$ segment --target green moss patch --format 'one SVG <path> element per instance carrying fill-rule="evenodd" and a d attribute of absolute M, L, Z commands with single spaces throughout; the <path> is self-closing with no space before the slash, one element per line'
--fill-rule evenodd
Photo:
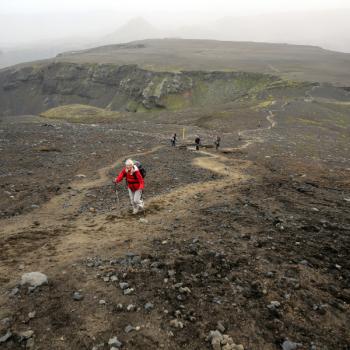
<path fill-rule="evenodd" d="M 109 122 L 117 119 L 120 117 L 120 113 L 117 112 L 91 106 L 78 104 L 74 104 L 70 105 L 66 105 L 53 108 L 46 111 L 40 114 L 40 116 L 45 118 L 54 119 L 64 120 L 73 123 L 94 123 Z"/>

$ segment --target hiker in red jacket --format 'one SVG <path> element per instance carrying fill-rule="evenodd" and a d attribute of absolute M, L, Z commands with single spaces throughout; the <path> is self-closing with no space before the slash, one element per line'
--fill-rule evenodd
<path fill-rule="evenodd" d="M 144 209 L 144 204 L 142 198 L 142 191 L 144 188 L 144 180 L 138 168 L 131 159 L 127 159 L 125 163 L 125 167 L 115 179 L 113 182 L 118 183 L 122 181 L 125 176 L 128 188 L 128 190 L 130 199 L 133 210 L 133 214 L 137 214 L 139 211 Z"/>

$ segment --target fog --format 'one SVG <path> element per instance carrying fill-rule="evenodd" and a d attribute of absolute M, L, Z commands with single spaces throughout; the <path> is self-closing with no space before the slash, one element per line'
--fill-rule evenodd
<path fill-rule="evenodd" d="M 59 2 L 43 0 L 0 0 L 0 67 L 25 61 L 52 57 L 60 52 L 148 38 L 158 38 L 169 37 L 268 42 L 313 45 L 336 51 L 350 52 L 350 2 L 346 0 L 296 0 L 292 2 L 283 0 L 255 0 L 235 1 L 220 0 L 184 1 L 137 0 L 131 1 L 109 0 L 63 0 Z"/>

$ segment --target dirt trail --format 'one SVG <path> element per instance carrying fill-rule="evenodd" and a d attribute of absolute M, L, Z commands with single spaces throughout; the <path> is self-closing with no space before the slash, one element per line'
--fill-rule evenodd
<path fill-rule="evenodd" d="M 273 119 L 277 116 L 276 115 L 273 110 L 268 110 L 268 114 L 266 118 L 267 120 L 270 124 L 266 128 L 262 128 L 252 129 L 241 131 L 238 134 L 239 138 L 244 140 L 246 139 L 245 143 L 242 145 L 236 148 L 235 150 L 242 150 L 247 148 L 253 144 L 258 143 L 262 143 L 264 140 L 264 135 L 261 135 L 265 132 L 268 131 L 277 126 L 277 122 Z M 282 111 L 284 107 L 284 104 L 281 109 Z"/>
<path fill-rule="evenodd" d="M 231 184 L 237 184 L 245 181 L 249 179 L 249 176 L 244 172 L 251 164 L 249 161 L 233 160 L 226 157 L 220 154 L 215 154 L 205 151 L 195 151 L 199 154 L 204 155 L 204 157 L 197 157 L 192 163 L 193 166 L 205 169 L 216 173 L 222 176 L 219 180 L 215 180 L 182 186 L 181 188 L 174 190 L 169 193 L 154 197 L 147 202 L 146 203 L 146 207 L 161 207 L 166 203 L 182 202 L 187 198 L 193 198 L 196 194 L 211 191 L 214 187 L 217 191 L 227 185 L 227 181 L 229 177 Z"/>
<path fill-rule="evenodd" d="M 20 230 L 26 229 L 36 221 L 40 221 L 41 226 L 54 226 L 62 224 L 62 220 L 66 219 L 75 214 L 88 190 L 102 185 L 109 181 L 108 171 L 116 167 L 122 163 L 125 157 L 121 157 L 111 165 L 99 169 L 97 173 L 97 178 L 92 180 L 86 179 L 75 180 L 68 186 L 71 187 L 71 191 L 54 197 L 41 207 L 24 216 L 21 216 L 20 220 L 17 218 L 5 219 L 2 230 L 2 237 Z M 132 157 L 154 153 L 163 146 L 158 146 L 148 151 L 130 154 L 126 157 Z"/>
<path fill-rule="evenodd" d="M 186 185 L 167 193 L 154 196 L 145 202 L 147 221 L 152 225 L 153 237 L 145 235 L 145 231 L 144 224 L 139 221 L 140 217 L 129 214 L 124 210 L 118 212 L 114 215 L 99 214 L 94 216 L 92 220 L 87 222 L 84 217 L 77 219 L 75 229 L 56 246 L 56 253 L 67 259 L 68 257 L 75 258 L 86 255 L 93 248 L 94 251 L 106 246 L 114 247 L 114 252 L 122 254 L 125 250 L 125 246 L 120 246 L 124 241 L 132 238 L 132 249 L 142 249 L 145 239 L 155 238 L 158 232 L 162 232 L 162 225 L 154 224 L 160 216 L 165 215 L 169 216 L 169 213 L 187 213 L 189 207 L 193 206 L 193 198 L 198 195 L 212 191 L 214 189 L 219 190 L 227 185 L 227 178 L 230 178 L 232 184 L 238 184 L 250 178 L 245 174 L 245 170 L 250 166 L 250 162 L 244 161 L 233 161 L 221 155 L 214 155 L 208 152 L 200 151 L 199 154 L 205 155 L 205 157 L 198 157 L 193 162 L 193 166 L 207 169 L 222 175 L 221 179 L 199 183 Z M 112 220 L 108 219 L 112 216 Z"/>
<path fill-rule="evenodd" d="M 70 253 L 75 256 L 85 254 L 86 250 L 82 248 L 83 244 L 88 251 L 90 245 L 101 244 L 99 232 L 103 232 L 103 244 L 109 240 L 107 227 L 113 231 L 117 230 L 123 232 L 123 238 L 132 235 L 135 230 L 133 223 L 130 228 L 130 222 L 134 223 L 135 218 L 124 215 L 123 220 L 111 225 L 106 220 L 105 214 L 96 215 L 92 218 L 85 215 L 79 215 L 77 212 L 87 192 L 94 188 L 103 186 L 109 179 L 108 171 L 118 166 L 125 158 L 155 153 L 163 146 L 158 146 L 148 151 L 127 155 L 117 160 L 111 165 L 99 169 L 95 179 L 81 179 L 73 181 L 70 185 L 71 191 L 54 197 L 43 206 L 20 218 L 13 218 L 4 220 L 1 237 L 6 239 L 18 236 L 18 240 L 27 230 L 32 230 L 34 236 L 36 231 L 45 232 L 54 232 L 55 246 L 56 253 L 65 260 Z M 205 169 L 217 173 L 223 177 L 219 180 L 214 180 L 203 183 L 191 184 L 183 186 L 168 193 L 153 197 L 145 203 L 150 212 L 155 209 L 163 208 L 172 203 L 181 202 L 201 192 L 211 191 L 214 185 L 217 190 L 227 185 L 227 178 L 236 183 L 242 182 L 248 179 L 245 170 L 251 165 L 248 161 L 232 160 L 221 154 L 215 154 L 204 151 L 199 151 L 200 156 L 193 161 L 193 166 Z M 241 131 L 242 135 L 258 131 L 268 130 L 277 124 L 272 120 L 274 116 L 271 111 L 267 118 L 272 125 L 264 129 Z M 236 149 L 241 150 L 256 142 L 261 142 L 260 138 L 254 137 Z M 36 227 L 35 222 L 40 222 L 40 227 Z M 63 233 L 64 240 L 60 238 L 60 233 Z M 51 243 L 45 242 L 44 248 Z M 115 233 L 110 236 L 115 238 Z"/>
<path fill-rule="evenodd" d="M 66 193 L 53 198 L 47 204 L 24 217 L 10 220 L 3 226 L 2 235 L 6 242 L 16 242 L 16 247 L 8 245 L 9 256 L 15 256 L 15 260 L 26 265 L 32 265 L 33 270 L 47 270 L 48 263 L 55 263 L 54 270 L 59 270 L 59 266 L 94 253 L 107 247 L 112 247 L 116 253 L 121 246 L 120 254 L 126 249 L 122 242 L 126 241 L 132 237 L 134 247 L 138 245 L 141 250 L 145 239 L 142 224 L 138 219 L 124 211 L 116 211 L 115 220 L 110 220 L 106 214 L 76 214 L 88 190 L 101 186 L 109 181 L 108 171 L 121 163 L 125 156 L 110 166 L 102 168 L 98 171 L 98 178 L 92 180 L 84 179 L 75 181 L 71 184 L 72 190 L 76 192 L 75 196 Z M 250 166 L 250 162 L 230 159 L 220 154 L 214 154 L 204 151 L 200 151 L 196 153 L 202 155 L 193 161 L 193 166 L 209 170 L 222 176 L 219 180 L 214 180 L 186 185 L 167 193 L 153 197 L 146 201 L 147 219 L 151 222 L 157 220 L 163 211 L 182 212 L 186 215 L 186 208 L 193 206 L 192 199 L 200 193 L 205 193 L 222 188 L 227 185 L 227 178 L 236 185 L 248 179 L 245 170 Z M 0 266 L 1 275 L 9 275 L 18 271 L 16 264 L 11 263 Z M 157 152 L 161 148 L 157 146 L 151 150 L 143 153 L 143 155 Z M 161 231 L 162 227 L 158 225 L 153 227 L 153 232 Z M 41 223 L 38 228 L 33 224 L 36 220 Z M 28 236 L 34 237 L 27 242 L 24 238 Z M 127 156 L 134 157 L 135 153 Z M 35 237 L 40 238 L 37 242 Z M 65 206 L 68 202 L 69 206 Z"/>

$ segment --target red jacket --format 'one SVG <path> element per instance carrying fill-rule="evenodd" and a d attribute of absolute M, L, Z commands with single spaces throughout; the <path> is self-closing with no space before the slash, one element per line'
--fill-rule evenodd
<path fill-rule="evenodd" d="M 115 182 L 118 183 L 122 181 L 124 177 L 126 177 L 126 181 L 129 189 L 133 191 L 134 192 L 138 190 L 144 189 L 144 180 L 140 172 L 136 166 L 134 166 L 134 171 L 132 175 L 131 173 L 126 171 L 126 168 L 123 169 L 117 177 L 116 176 Z"/>

